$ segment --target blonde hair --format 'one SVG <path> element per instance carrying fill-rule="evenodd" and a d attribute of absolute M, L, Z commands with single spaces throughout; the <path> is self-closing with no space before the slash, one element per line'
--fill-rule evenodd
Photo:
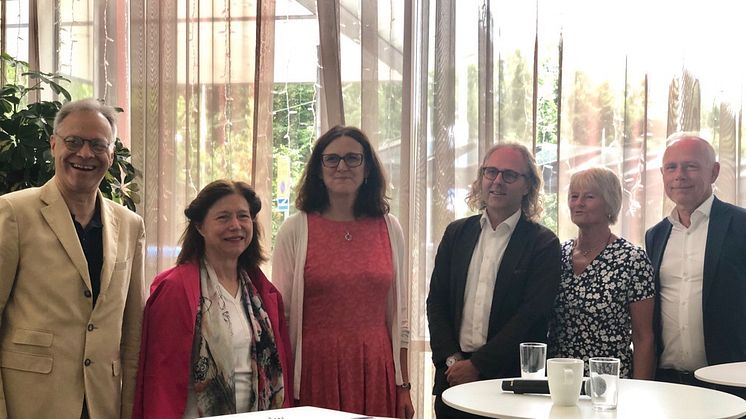
<path fill-rule="evenodd" d="M 476 178 L 471 185 L 470 191 L 467 195 L 466 202 L 471 209 L 476 211 L 485 208 L 486 204 L 482 192 L 481 182 L 482 178 L 481 170 L 489 157 L 495 152 L 501 149 L 511 149 L 516 151 L 522 155 L 526 166 L 526 178 L 529 184 L 529 191 L 523 198 L 521 204 L 521 208 L 524 215 L 529 219 L 533 221 L 538 221 L 543 210 L 543 202 L 541 193 L 543 181 L 534 157 L 525 146 L 517 143 L 509 143 L 497 143 L 487 151 L 481 165 L 479 166 Z"/>
<path fill-rule="evenodd" d="M 571 191 L 581 188 L 585 188 L 597 191 L 606 203 L 608 220 L 610 225 L 616 224 L 621 208 L 623 195 L 622 190 L 621 183 L 617 175 L 609 169 L 604 167 L 593 167 L 576 172 L 571 175 L 568 191 L 568 199 Z"/>

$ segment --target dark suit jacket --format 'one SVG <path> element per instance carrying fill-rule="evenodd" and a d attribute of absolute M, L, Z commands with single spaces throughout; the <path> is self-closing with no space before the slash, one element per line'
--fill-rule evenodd
<path fill-rule="evenodd" d="M 703 321 L 706 357 L 709 365 L 731 362 L 746 361 L 746 211 L 742 208 L 723 202 L 715 198 L 713 203 L 709 221 L 703 273 Z M 656 297 L 654 324 L 658 354 L 662 352 L 662 328 L 660 304 L 660 268 L 666 245 L 673 225 L 666 218 L 646 232 L 646 247 L 655 271 Z"/>
<path fill-rule="evenodd" d="M 480 379 L 520 376 L 519 353 L 519 343 L 526 341 L 546 341 L 548 318 L 554 303 L 561 276 L 559 239 L 550 230 L 521 216 L 507 246 L 498 271 L 488 329 L 487 343 L 477 351 L 471 354 L 471 360 L 480 373 Z M 436 367 L 434 394 L 440 395 L 448 386 L 445 376 L 445 361 L 448 356 L 460 351 L 459 336 L 462 320 L 466 279 L 472 255 L 481 233 L 480 215 L 454 221 L 448 226 L 438 248 L 427 301 L 427 310 L 433 361 Z"/>

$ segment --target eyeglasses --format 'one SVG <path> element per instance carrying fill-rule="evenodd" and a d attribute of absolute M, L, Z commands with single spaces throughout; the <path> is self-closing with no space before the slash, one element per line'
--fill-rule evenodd
<path fill-rule="evenodd" d="M 63 139 L 64 143 L 67 149 L 72 152 L 77 152 L 82 149 L 83 145 L 87 142 L 94 154 L 103 154 L 108 152 L 111 145 L 111 143 L 103 140 L 95 139 L 91 140 L 82 138 L 75 136 L 70 136 Z"/>
<path fill-rule="evenodd" d="M 362 153 L 348 153 L 343 156 L 336 154 L 322 154 L 322 163 L 324 167 L 331 168 L 336 168 L 343 159 L 346 165 L 346 166 L 351 168 L 360 166 L 363 162 L 364 157 Z"/>
<path fill-rule="evenodd" d="M 518 180 L 520 176 L 527 177 L 526 175 L 509 169 L 502 170 L 495 167 L 491 167 L 481 167 L 481 173 L 483 177 L 489 180 L 495 180 L 498 175 L 502 174 L 502 178 L 504 182 L 509 184 L 514 182 Z"/>

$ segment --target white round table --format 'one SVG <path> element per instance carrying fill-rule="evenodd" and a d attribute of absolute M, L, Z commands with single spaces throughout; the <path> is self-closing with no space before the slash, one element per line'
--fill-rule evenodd
<path fill-rule="evenodd" d="M 501 379 L 474 382 L 460 385 L 447 389 L 442 396 L 444 402 L 455 409 L 487 417 L 509 419 L 540 419 L 613 418 L 617 419 L 668 418 L 737 418 L 746 414 L 746 401 L 733 395 L 714 390 L 691 386 L 652 381 L 621 379 L 620 384 L 618 406 L 615 411 L 601 412 L 594 411 L 589 397 L 581 396 L 577 406 L 569 407 L 554 406 L 549 395 L 525 394 L 515 394 L 501 391 Z"/>
<path fill-rule="evenodd" d="M 746 387 L 746 362 L 734 362 L 736 363 L 731 363 L 708 366 L 696 370 L 694 374 L 696 378 L 702 381 L 723 385 L 739 387 Z"/>

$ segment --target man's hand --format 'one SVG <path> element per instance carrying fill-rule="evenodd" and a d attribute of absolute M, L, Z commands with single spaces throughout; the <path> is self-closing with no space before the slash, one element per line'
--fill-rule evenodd
<path fill-rule="evenodd" d="M 461 360 L 446 369 L 446 377 L 450 386 L 453 386 L 465 383 L 476 381 L 479 379 L 479 372 L 470 360 Z"/>

